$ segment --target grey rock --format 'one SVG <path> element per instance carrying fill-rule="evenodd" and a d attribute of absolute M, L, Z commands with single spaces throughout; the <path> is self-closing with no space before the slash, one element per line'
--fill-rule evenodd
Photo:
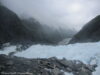
<path fill-rule="evenodd" d="M 16 73 L 20 72 L 22 73 L 29 72 L 30 74 L 37 75 L 65 75 L 64 72 L 73 73 L 73 75 L 92 75 L 92 72 L 96 71 L 94 69 L 97 67 L 94 67 L 94 65 L 85 64 L 78 60 L 74 60 L 60 59 L 54 58 L 56 57 L 45 59 L 47 58 L 37 59 L 30 59 L 19 57 L 14 57 L 16 56 L 11 57 L 6 55 L 1 54 L 3 55 L 0 55 L 0 74 L 3 72 L 18 72 Z"/>

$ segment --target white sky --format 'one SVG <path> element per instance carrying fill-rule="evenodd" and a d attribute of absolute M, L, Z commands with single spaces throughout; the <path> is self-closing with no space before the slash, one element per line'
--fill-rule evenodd
<path fill-rule="evenodd" d="M 42 23 L 48 25 L 57 27 L 60 26 L 68 28 L 68 27 L 72 28 L 76 28 L 74 29 L 78 30 L 85 24 L 89 21 L 96 16 L 100 14 L 100 0 L 2 0 L 6 6 L 15 12 L 20 16 L 20 15 L 23 16 L 28 16 L 28 17 L 30 16 L 35 18 Z"/>

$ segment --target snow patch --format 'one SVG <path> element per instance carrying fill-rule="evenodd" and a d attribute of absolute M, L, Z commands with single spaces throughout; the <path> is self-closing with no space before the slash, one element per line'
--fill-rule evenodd
<path fill-rule="evenodd" d="M 12 52 L 16 51 L 16 46 L 8 46 L 10 47 L 6 47 L 2 49 L 0 49 L 0 54 L 6 54 L 7 55 Z"/>

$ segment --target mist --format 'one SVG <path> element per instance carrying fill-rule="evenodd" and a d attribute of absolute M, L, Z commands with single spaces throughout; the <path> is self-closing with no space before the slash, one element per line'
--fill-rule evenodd
<path fill-rule="evenodd" d="M 32 17 L 39 21 L 40 23 L 51 26 L 51 27 L 55 27 L 56 28 L 60 26 L 60 27 L 74 29 L 78 31 L 79 30 L 89 21 L 96 16 L 100 14 L 100 10 L 99 6 L 100 8 L 99 2 L 100 4 L 100 0 L 1 0 L 3 4 L 11 10 L 15 12 L 20 18 L 28 18 Z"/>

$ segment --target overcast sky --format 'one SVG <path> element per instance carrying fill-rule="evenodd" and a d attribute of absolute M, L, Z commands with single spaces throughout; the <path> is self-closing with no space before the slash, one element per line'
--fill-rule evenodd
<path fill-rule="evenodd" d="M 5 5 L 12 10 L 18 14 L 19 16 L 32 17 L 36 18 L 37 20 L 44 24 L 56 27 L 61 26 L 65 28 L 71 27 L 69 28 L 76 28 L 74 29 L 78 30 L 85 24 L 89 21 L 96 16 L 100 14 L 100 0 L 2 0 Z"/>

